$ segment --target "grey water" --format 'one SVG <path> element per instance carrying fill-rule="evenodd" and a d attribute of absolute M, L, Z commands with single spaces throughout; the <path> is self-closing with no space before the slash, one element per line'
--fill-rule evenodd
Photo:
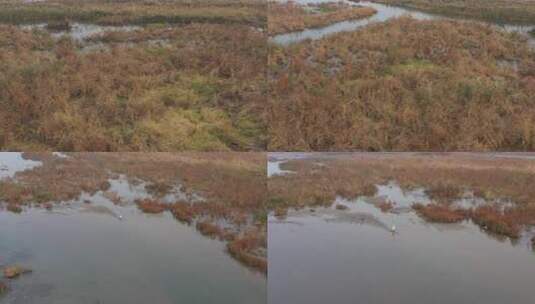
<path fill-rule="evenodd" d="M 281 169 L 280 165 L 286 162 L 286 161 L 281 160 L 279 161 L 268 161 L 267 173 L 268 177 L 271 177 L 279 175 L 290 174 L 293 172 L 289 170 L 285 170 Z"/>
<path fill-rule="evenodd" d="M 356 303 L 374 304 L 407 303 L 508 303 L 529 304 L 535 301 L 532 284 L 535 279 L 535 255 L 529 242 L 533 229 L 525 231 L 528 235 L 515 242 L 490 235 L 468 221 L 455 224 L 434 224 L 425 222 L 412 211 L 383 213 L 365 197 L 349 200 L 338 197 L 332 207 L 312 210 L 290 211 L 284 220 L 270 216 L 268 224 L 268 252 L 269 258 L 268 303 L 318 304 L 323 303 L 351 304 Z M 380 187 L 377 195 L 398 202 L 400 207 L 405 206 L 415 200 L 429 202 L 422 190 L 403 191 L 393 183 Z M 348 210 L 337 210 L 334 206 L 338 204 L 348 206 Z"/>
<path fill-rule="evenodd" d="M 176 304 L 183 303 L 263 304 L 266 300 L 266 276 L 244 266 L 227 254 L 225 243 L 202 236 L 195 228 L 179 222 L 168 212 L 160 214 L 144 214 L 136 207 L 135 200 L 150 197 L 142 182 L 131 183 L 122 175 L 110 180 L 110 189 L 92 194 L 83 193 L 76 199 L 55 204 L 52 210 L 26 206 L 20 215 L 0 209 L 0 268 L 10 265 L 19 265 L 33 270 L 15 279 L 6 279 L 0 274 L 0 280 L 8 285 L 8 292 L 0 297 L 0 304 L 140 303 Z M 9 166 L 10 177 L 16 181 L 16 172 L 30 170 L 32 166 L 39 165 L 23 159 L 20 154 L 1 153 L 0 161 Z M 159 200 L 166 202 L 186 198 L 194 202 L 202 202 L 201 198 L 176 190 Z M 120 198 L 119 202 L 110 200 L 109 192 Z"/>
<path fill-rule="evenodd" d="M 8 178 L 13 178 L 17 172 L 29 170 L 43 164 L 39 161 L 35 161 L 23 158 L 22 153 L 18 152 L 2 152 L 0 159 L 0 180 Z"/>
<path fill-rule="evenodd" d="M 269 38 L 271 42 L 282 45 L 288 45 L 309 39 L 313 40 L 320 39 L 339 32 L 349 31 L 353 31 L 365 26 L 376 23 L 384 22 L 390 19 L 404 16 L 408 16 L 420 20 L 429 20 L 441 18 L 447 19 L 447 17 L 423 12 L 413 9 L 387 5 L 366 1 L 355 2 L 347 0 L 342 1 L 351 5 L 357 5 L 371 7 L 376 9 L 377 13 L 367 18 L 356 20 L 351 20 L 339 22 L 320 28 L 312 28 L 301 31 L 276 35 Z M 526 25 L 502 24 L 494 23 L 494 25 L 511 32 L 518 32 L 526 36 L 530 45 L 535 47 L 535 39 L 528 34 L 529 31 L 535 28 L 535 21 L 533 25 Z M 331 0 L 296 0 L 295 2 L 303 4 L 309 4 L 331 2 Z M 478 20 L 464 19 L 456 18 L 456 19 L 468 21 L 480 21 Z"/>

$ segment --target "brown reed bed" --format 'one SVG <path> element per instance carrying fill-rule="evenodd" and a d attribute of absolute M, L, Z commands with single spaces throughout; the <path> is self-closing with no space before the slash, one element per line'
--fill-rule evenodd
<path fill-rule="evenodd" d="M 267 36 L 258 24 L 253 26 L 247 22 L 214 23 L 210 22 L 188 22 L 177 27 L 164 21 L 152 20 L 151 25 L 129 32 L 104 32 L 80 41 L 68 37 L 54 38 L 45 30 L 32 30 L 10 25 L 0 25 L 0 150 L 35 151 L 226 151 L 230 150 L 249 151 L 266 150 L 265 92 L 265 76 L 267 60 Z M 136 5 L 146 5 L 143 1 L 112 3 L 105 1 L 97 1 L 99 5 L 126 6 L 129 12 L 150 14 L 150 10 L 135 9 Z M 237 18 L 247 18 L 239 8 L 255 1 L 229 1 L 229 5 L 215 5 L 225 10 L 235 10 Z M 174 12 L 186 13 L 203 5 L 187 4 Z M 174 6 L 179 5 L 171 1 L 156 10 L 168 11 L 165 5 Z M 41 4 L 45 6 L 64 5 L 63 1 Z M 5 11 L 0 8 L 0 24 Z M 41 5 L 29 5 L 39 11 Z M 20 9 L 20 14 L 29 14 L 26 10 Z M 212 12 L 213 17 L 218 18 L 217 12 Z"/>
<path fill-rule="evenodd" d="M 466 210 L 460 209 L 455 209 L 445 205 L 440 204 L 436 204 L 424 205 L 416 203 L 411 207 L 422 217 L 428 222 L 447 223 L 453 223 L 460 222 L 465 220 L 469 218 L 469 214 Z"/>
<path fill-rule="evenodd" d="M 419 21 L 406 16 L 363 28 L 356 31 L 339 33 L 322 39 L 285 46 L 271 45 L 269 56 L 269 81 L 270 85 L 269 136 L 268 150 L 276 151 L 434 151 L 532 151 L 535 146 L 534 128 L 535 114 L 533 102 L 535 98 L 535 52 L 529 46 L 525 37 L 478 23 L 443 20 Z"/>
<path fill-rule="evenodd" d="M 138 201 L 137 204 L 138 207 L 142 212 L 147 213 L 158 214 L 168 210 L 168 206 L 166 204 L 160 203 L 154 200 L 148 199 L 143 199 L 145 200 Z"/>

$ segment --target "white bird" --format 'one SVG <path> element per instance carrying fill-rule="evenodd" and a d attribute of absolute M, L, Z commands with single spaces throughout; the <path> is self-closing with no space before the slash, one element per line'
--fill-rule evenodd
<path fill-rule="evenodd" d="M 396 227 L 394 224 L 391 228 L 391 232 L 395 233 L 396 231 Z"/>
<path fill-rule="evenodd" d="M 123 217 L 122 216 L 122 215 L 119 214 L 118 217 L 121 221 Z"/>

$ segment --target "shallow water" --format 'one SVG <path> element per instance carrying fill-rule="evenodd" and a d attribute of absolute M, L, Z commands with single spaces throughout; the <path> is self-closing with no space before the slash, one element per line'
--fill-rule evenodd
<path fill-rule="evenodd" d="M 289 212 L 288 217 L 282 221 L 270 216 L 268 227 L 269 236 L 268 251 L 269 257 L 268 304 L 287 303 L 303 304 L 328 303 L 346 304 L 361 303 L 511 303 L 526 304 L 535 302 L 532 283 L 535 279 L 535 253 L 531 250 L 527 236 L 514 244 L 507 239 L 500 239 L 487 234 L 470 222 L 454 224 L 436 224 L 426 223 L 413 212 L 383 213 L 364 198 L 350 201 L 338 197 L 336 204 L 346 205 L 350 209 L 343 211 L 330 208 Z M 416 198 L 426 200 L 425 195 L 419 190 L 404 193 L 391 184 L 379 189 L 379 196 L 387 196 L 402 205 Z M 391 232 L 394 225 L 396 233 Z"/>
<path fill-rule="evenodd" d="M 384 22 L 392 18 L 407 16 L 420 20 L 428 20 L 440 18 L 447 18 L 442 16 L 433 14 L 425 13 L 418 10 L 386 5 L 367 1 L 362 1 L 357 3 L 345 0 L 344 2 L 352 5 L 356 5 L 372 7 L 377 10 L 376 14 L 368 18 L 363 19 L 338 22 L 324 27 L 307 29 L 302 31 L 295 32 L 277 35 L 270 37 L 270 41 L 282 45 L 287 45 L 303 41 L 309 39 L 316 40 L 340 32 L 349 31 L 353 31 L 365 26 L 375 23 Z M 528 35 L 528 32 L 535 27 L 535 25 L 529 26 L 524 26 L 508 24 L 494 24 L 505 30 L 518 32 L 526 35 L 531 46 L 535 47 L 535 38 Z M 303 4 L 310 4 L 326 2 L 332 2 L 332 0 L 296 0 L 295 2 Z M 458 19 L 461 20 L 470 20 L 468 19 Z"/>
<path fill-rule="evenodd" d="M 273 176 L 289 174 L 293 173 L 293 172 L 289 170 L 285 170 L 281 169 L 280 165 L 284 163 L 287 161 L 281 160 L 279 161 L 268 161 L 267 173 L 268 177 L 273 177 Z"/>
<path fill-rule="evenodd" d="M 119 175 L 117 179 L 109 179 L 110 187 L 106 192 L 111 193 L 118 194 L 121 199 L 121 204 L 133 204 L 136 200 L 151 199 L 155 198 L 153 195 L 147 192 L 146 187 L 148 183 L 138 180 L 133 183 L 130 182 L 125 175 Z M 157 197 L 158 201 L 163 203 L 170 204 L 180 201 L 195 202 L 199 202 L 205 200 L 198 194 L 194 193 L 190 194 L 183 191 L 181 186 L 174 186 L 174 187 L 164 195 Z"/>
<path fill-rule="evenodd" d="M 139 26 L 105 26 L 93 24 L 77 23 L 72 23 L 71 25 L 72 27 L 70 31 L 51 31 L 51 35 L 56 38 L 59 38 L 63 36 L 67 36 L 77 41 L 82 41 L 87 38 L 93 35 L 109 31 L 132 31 L 137 30 L 142 28 Z M 39 29 L 46 30 L 46 23 L 41 23 L 39 24 L 23 25 L 22 28 L 27 29 Z"/>
<path fill-rule="evenodd" d="M 222 243 L 202 237 L 193 228 L 182 225 L 167 214 L 160 216 L 143 215 L 133 208 L 120 209 L 126 219 L 120 221 L 113 217 L 92 213 L 65 211 L 50 214 L 40 210 L 34 210 L 18 215 L 0 212 L 0 249 L 1 263 L 26 265 L 32 268 L 33 272 L 10 282 L 10 291 L 0 303 L 201 303 L 263 303 L 265 288 L 261 275 L 253 273 L 226 255 Z"/>
<path fill-rule="evenodd" d="M 244 303 L 265 303 L 266 293 L 265 276 L 250 270 L 231 258 L 226 252 L 224 243 L 201 236 L 194 228 L 178 222 L 168 212 L 155 215 L 143 214 L 132 201 L 149 196 L 142 183 L 129 184 L 124 176 L 110 181 L 110 190 L 121 197 L 121 204 L 113 204 L 101 190 L 93 195 L 84 192 L 78 199 L 57 205 L 50 211 L 38 208 L 26 208 L 22 214 L 16 214 L 5 211 L 0 211 L 0 266 L 16 264 L 32 268 L 33 272 L 7 282 L 10 290 L 6 295 L 0 298 L 0 303 L 18 304 L 125 303 Z"/>
<path fill-rule="evenodd" d="M 0 180 L 7 178 L 13 178 L 17 172 L 28 170 L 42 165 L 42 163 L 38 161 L 29 160 L 22 157 L 22 153 L 18 152 L 2 152 L 0 155 Z"/>

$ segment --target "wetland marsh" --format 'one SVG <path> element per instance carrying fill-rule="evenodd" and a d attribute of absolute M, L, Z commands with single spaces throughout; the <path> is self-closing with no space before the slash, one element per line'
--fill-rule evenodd
<path fill-rule="evenodd" d="M 265 99 L 265 69 L 267 60 L 266 25 L 267 20 L 266 3 L 257 0 L 227 1 L 107 1 L 98 0 L 84 1 L 56 0 L 33 2 L 10 0 L 0 2 L 0 149 L 23 151 L 189 151 L 264 150 L 266 139 L 264 109 Z"/>
<path fill-rule="evenodd" d="M 270 43 L 268 80 L 270 84 L 269 139 L 268 149 L 272 151 L 339 151 L 356 150 L 379 151 L 494 151 L 498 150 L 531 151 L 533 146 L 535 52 L 533 37 L 529 34 L 535 24 L 509 23 L 496 19 L 482 21 L 476 18 L 446 15 L 374 2 L 359 1 L 353 5 L 373 8 L 377 12 L 366 19 L 336 22 L 321 28 L 313 28 L 271 36 Z M 304 6 L 327 1 L 297 1 Z"/>
<path fill-rule="evenodd" d="M 240 155 L 222 154 L 113 153 L 59 154 L 0 153 L 0 166 L 5 169 L 0 181 L 0 263 L 4 276 L 0 280 L 5 289 L 0 296 L 0 303 L 145 303 L 151 301 L 162 303 L 266 303 L 266 219 L 262 217 L 266 192 L 265 175 L 265 156 L 261 154 Z M 32 270 L 11 277 L 9 267 Z"/>

